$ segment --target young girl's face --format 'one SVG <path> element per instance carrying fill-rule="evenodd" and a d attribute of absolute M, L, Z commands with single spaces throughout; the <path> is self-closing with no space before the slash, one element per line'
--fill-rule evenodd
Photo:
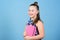
<path fill-rule="evenodd" d="M 37 9 L 36 6 L 30 6 L 28 12 L 28 13 L 30 17 L 30 18 L 34 18 L 36 15 L 37 17 L 38 11 Z"/>

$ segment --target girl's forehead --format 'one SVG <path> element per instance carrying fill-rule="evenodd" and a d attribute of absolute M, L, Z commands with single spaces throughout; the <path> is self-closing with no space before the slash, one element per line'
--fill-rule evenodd
<path fill-rule="evenodd" d="M 29 9 L 36 9 L 36 6 L 30 6 Z"/>

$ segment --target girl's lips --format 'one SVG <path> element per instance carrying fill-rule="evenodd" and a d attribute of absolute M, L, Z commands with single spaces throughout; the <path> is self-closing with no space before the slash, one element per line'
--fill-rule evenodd
<path fill-rule="evenodd" d="M 30 14 L 28 15 L 32 15 L 34 14 Z"/>

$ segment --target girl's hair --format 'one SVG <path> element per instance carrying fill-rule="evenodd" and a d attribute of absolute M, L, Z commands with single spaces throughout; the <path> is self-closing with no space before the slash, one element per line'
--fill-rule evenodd
<path fill-rule="evenodd" d="M 39 12 L 39 9 L 38 2 L 34 2 L 33 4 L 30 4 L 30 6 L 36 6 L 36 7 Z M 40 16 L 38 11 L 37 17 L 34 21 L 34 23 L 37 23 L 39 19 L 41 22 Z"/>

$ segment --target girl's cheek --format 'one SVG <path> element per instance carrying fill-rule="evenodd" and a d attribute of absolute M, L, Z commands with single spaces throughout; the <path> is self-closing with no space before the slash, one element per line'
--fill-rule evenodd
<path fill-rule="evenodd" d="M 33 15 L 36 15 L 36 12 L 34 12 Z"/>

